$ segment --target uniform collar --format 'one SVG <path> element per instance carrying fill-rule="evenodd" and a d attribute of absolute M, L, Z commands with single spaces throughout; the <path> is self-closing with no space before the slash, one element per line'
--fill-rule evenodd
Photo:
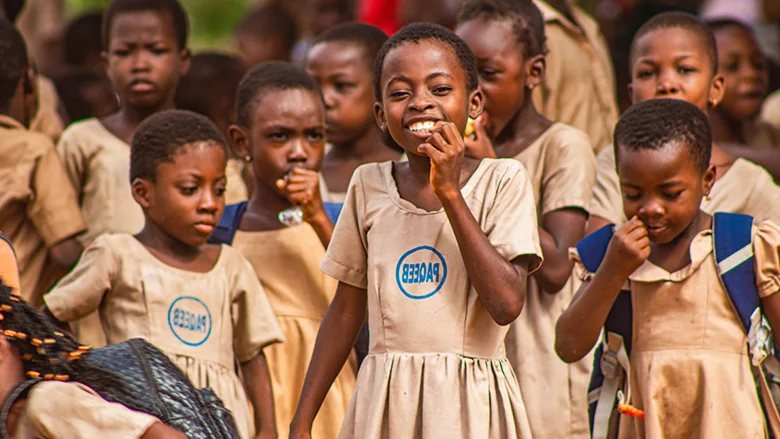
<path fill-rule="evenodd" d="M 0 114 L 0 128 L 7 129 L 16 129 L 27 130 L 27 128 L 23 126 L 20 122 L 13 118 L 7 115 Z"/>

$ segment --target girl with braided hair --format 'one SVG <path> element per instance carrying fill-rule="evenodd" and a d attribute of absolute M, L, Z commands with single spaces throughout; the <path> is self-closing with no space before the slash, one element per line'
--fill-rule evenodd
<path fill-rule="evenodd" d="M 16 439 L 92 438 L 105 437 L 155 439 L 186 437 L 181 433 L 164 424 L 154 417 L 105 400 L 87 386 L 70 380 L 73 373 L 73 364 L 88 348 L 58 329 L 17 295 L 13 294 L 4 277 L 13 274 L 4 268 L 15 266 L 13 252 L 6 240 L 0 240 L 0 265 L 3 269 L 0 281 L 0 378 L 0 403 L 2 407 L 0 436 Z M 34 379 L 44 379 L 30 388 L 25 399 L 16 397 L 17 391 Z"/>

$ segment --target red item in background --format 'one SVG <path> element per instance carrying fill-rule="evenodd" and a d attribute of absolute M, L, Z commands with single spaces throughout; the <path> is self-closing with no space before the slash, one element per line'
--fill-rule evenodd
<path fill-rule="evenodd" d="M 399 0 L 359 0 L 358 16 L 358 20 L 378 27 L 389 35 L 393 35 L 398 29 L 398 24 L 397 13 Z"/>

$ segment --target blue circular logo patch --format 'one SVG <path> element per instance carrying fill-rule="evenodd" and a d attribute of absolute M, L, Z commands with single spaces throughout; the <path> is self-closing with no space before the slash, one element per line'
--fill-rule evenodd
<path fill-rule="evenodd" d="M 442 253 L 430 246 L 420 246 L 406 252 L 399 260 L 396 269 L 396 276 L 397 284 L 404 295 L 412 299 L 426 299 L 436 294 L 444 285 L 447 275 L 447 265 Z"/>
<path fill-rule="evenodd" d="M 168 320 L 169 326 L 174 335 L 183 343 L 189 346 L 199 346 L 206 342 L 210 335 L 212 327 L 212 318 L 208 307 L 198 298 L 187 296 L 183 296 L 176 299 L 169 308 L 168 313 Z"/>

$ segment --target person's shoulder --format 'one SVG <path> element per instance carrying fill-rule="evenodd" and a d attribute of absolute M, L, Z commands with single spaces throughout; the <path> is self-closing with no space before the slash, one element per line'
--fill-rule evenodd
<path fill-rule="evenodd" d="M 141 245 L 133 235 L 122 233 L 105 233 L 98 236 L 86 246 L 85 250 L 93 249 L 99 249 L 108 253 L 119 255 L 124 254 L 137 254 L 138 246 Z"/>
<path fill-rule="evenodd" d="M 97 118 L 88 118 L 71 124 L 64 130 L 60 138 L 60 143 L 67 142 L 81 143 L 86 142 L 95 141 L 95 139 L 104 137 L 107 132 L 101 123 Z"/>
<path fill-rule="evenodd" d="M 770 183 L 774 186 L 776 186 L 772 177 L 766 169 L 744 158 L 738 158 L 722 178 L 731 177 L 744 183 L 747 182 L 753 182 L 757 185 Z"/>
<path fill-rule="evenodd" d="M 32 387 L 28 395 L 26 402 L 25 410 L 29 418 L 34 422 L 37 417 L 45 418 L 53 416 L 58 413 L 64 412 L 63 404 L 71 405 L 76 404 L 86 397 L 90 398 L 98 396 L 93 390 L 86 386 L 76 382 L 42 381 Z"/>
<path fill-rule="evenodd" d="M 557 147 L 563 148 L 564 147 L 579 150 L 586 151 L 593 156 L 592 142 L 587 133 L 577 128 L 560 122 L 557 122 L 548 128 L 547 132 L 542 135 L 546 137 L 546 142 Z"/>
<path fill-rule="evenodd" d="M 484 168 L 481 179 L 500 183 L 509 181 L 511 179 L 518 179 L 525 180 L 529 179 L 528 171 L 520 161 L 509 158 L 501 158 L 497 159 L 482 159 L 479 166 Z"/>
<path fill-rule="evenodd" d="M 387 185 L 388 181 L 392 179 L 393 162 L 388 161 L 384 162 L 367 163 L 359 166 L 353 174 L 350 184 L 351 187 L 358 187 L 365 192 L 369 192 L 382 191 Z"/>

